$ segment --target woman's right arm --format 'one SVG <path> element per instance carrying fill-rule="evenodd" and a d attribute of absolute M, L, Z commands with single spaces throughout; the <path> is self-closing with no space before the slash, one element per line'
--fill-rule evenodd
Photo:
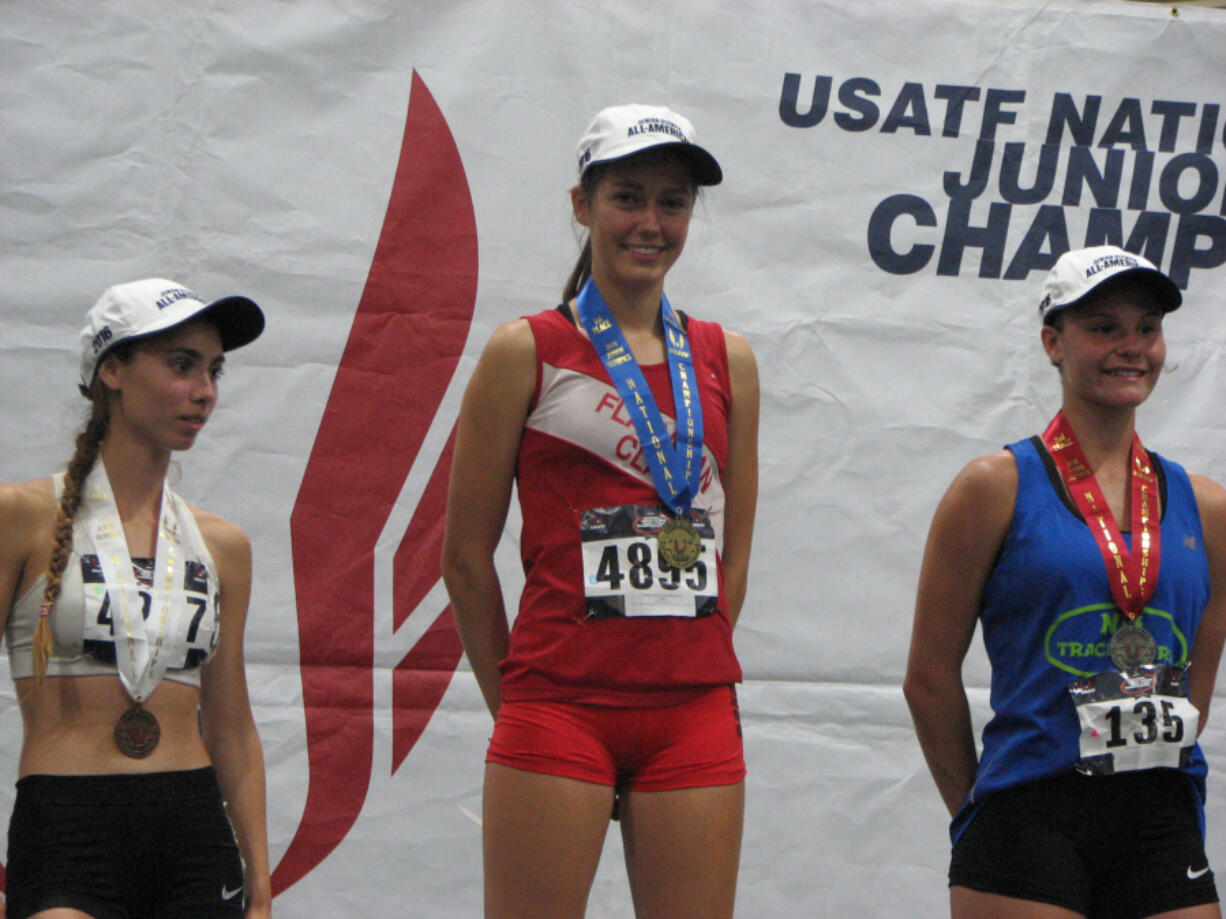
<path fill-rule="evenodd" d="M 962 679 L 962 664 L 975 630 L 983 590 L 1011 522 L 1017 487 L 1016 464 L 1007 450 L 973 460 L 955 479 L 936 510 L 927 541 L 920 576 L 904 691 L 924 756 L 946 806 L 952 816 L 960 809 L 973 783 L 977 767 L 977 756 L 968 700 Z"/>
<path fill-rule="evenodd" d="M 441 568 L 463 646 L 490 712 L 496 716 L 500 702 L 500 676 L 497 665 L 507 653 L 509 634 L 508 620 L 493 557 L 506 520 L 522 431 L 536 383 L 536 345 L 528 322 L 521 319 L 497 328 L 484 350 L 465 392 L 459 416 L 448 495 Z"/>
<path fill-rule="evenodd" d="M 33 581 L 38 576 L 26 571 L 35 547 L 41 539 L 43 553 L 49 553 L 56 510 L 53 489 L 49 477 L 22 483 L 0 484 L 0 634 L 4 630 L 12 606 L 24 585 Z"/>
<path fill-rule="evenodd" d="M 22 575 L 20 505 L 13 485 L 0 484 L 0 633 L 5 628 L 10 610 L 15 601 L 18 585 Z"/>
<path fill-rule="evenodd" d="M 1204 550 L 1209 564 L 1210 580 L 1210 596 L 1202 615 L 1192 648 L 1189 670 L 1191 683 L 1189 696 L 1199 713 L 1198 734 L 1205 727 L 1224 645 L 1226 641 L 1226 489 L 1202 476 L 1192 474 L 1191 479 L 1202 523 Z"/>

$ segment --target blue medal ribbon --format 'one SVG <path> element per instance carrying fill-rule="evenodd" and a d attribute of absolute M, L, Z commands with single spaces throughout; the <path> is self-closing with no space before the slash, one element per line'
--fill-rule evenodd
<path fill-rule="evenodd" d="M 661 317 L 665 333 L 666 355 L 672 385 L 676 425 L 676 444 L 670 437 L 653 395 L 615 319 L 593 280 L 589 277 L 576 298 L 578 318 L 596 349 L 631 417 L 658 494 L 667 506 L 678 516 L 686 516 L 699 488 L 703 442 L 703 420 L 692 356 L 686 333 L 665 296 L 661 294 Z"/>

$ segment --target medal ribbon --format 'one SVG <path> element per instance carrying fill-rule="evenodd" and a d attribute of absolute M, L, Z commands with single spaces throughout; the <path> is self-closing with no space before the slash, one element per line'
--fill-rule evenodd
<path fill-rule="evenodd" d="M 84 520 L 104 577 L 112 614 L 112 631 L 116 648 L 116 663 L 121 681 L 132 700 L 138 704 L 148 699 L 163 677 L 170 659 L 182 658 L 185 629 L 176 627 L 188 613 L 183 591 L 172 590 L 182 541 L 179 526 L 180 516 L 191 513 L 164 483 L 161 505 L 152 588 L 148 593 L 148 621 L 145 616 L 141 587 L 135 581 L 132 562 L 121 520 L 103 462 L 98 460 L 85 482 Z"/>
<path fill-rule="evenodd" d="M 686 334 L 665 296 L 661 295 L 661 317 L 664 329 L 667 361 L 672 385 L 676 425 L 676 445 L 671 439 L 653 395 L 615 319 L 593 280 L 589 278 L 577 296 L 576 305 L 579 320 L 596 349 L 631 417 L 659 496 L 677 516 L 685 516 L 698 493 L 703 443 L 703 420 L 692 356 Z"/>
<path fill-rule="evenodd" d="M 1069 423 L 1061 410 L 1052 420 L 1042 437 L 1062 476 L 1068 490 L 1090 529 L 1106 565 L 1113 600 L 1131 623 L 1137 619 L 1154 592 L 1159 571 L 1161 554 L 1160 523 L 1155 517 L 1157 510 L 1157 479 L 1147 452 L 1134 432 L 1130 458 L 1131 524 L 1133 543 L 1130 551 Z"/>

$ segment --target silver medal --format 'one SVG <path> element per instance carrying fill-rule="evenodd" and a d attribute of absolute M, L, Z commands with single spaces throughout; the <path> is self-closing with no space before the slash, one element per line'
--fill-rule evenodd
<path fill-rule="evenodd" d="M 1121 626 L 1112 636 L 1108 645 L 1108 652 L 1115 666 L 1122 671 L 1134 670 L 1154 663 L 1157 658 L 1157 645 L 1153 636 L 1142 626 L 1135 624 Z"/>

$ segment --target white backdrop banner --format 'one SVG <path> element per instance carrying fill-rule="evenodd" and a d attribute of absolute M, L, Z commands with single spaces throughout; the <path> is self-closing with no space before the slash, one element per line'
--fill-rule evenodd
<path fill-rule="evenodd" d="M 1037 308 L 1043 276 L 1063 249 L 1111 241 L 1148 255 L 1184 288 L 1185 306 L 1167 322 L 1170 370 L 1139 418 L 1148 446 L 1226 483 L 1226 87 L 1226 13 L 1104 0 L 671 2 L 204 2 L 13 0 L 0 5 L 0 419 L 0 481 L 32 478 L 62 466 L 83 413 L 74 382 L 76 334 L 88 305 L 112 282 L 167 275 L 212 297 L 244 292 L 266 309 L 267 334 L 230 360 L 219 411 L 181 464 L 181 493 L 245 527 L 257 561 L 248 651 L 251 692 L 267 758 L 278 915 L 472 917 L 481 913 L 480 786 L 489 721 L 457 640 L 438 568 L 447 468 L 460 396 L 482 345 L 498 323 L 554 305 L 578 248 L 568 205 L 577 137 L 597 108 L 623 102 L 664 103 L 688 115 L 725 169 L 725 184 L 707 191 L 668 291 L 675 306 L 746 334 L 762 373 L 761 498 L 750 588 L 736 641 L 747 676 L 741 699 L 750 774 L 738 914 L 748 917 L 934 917 L 946 911 L 947 818 L 923 762 L 900 691 L 923 538 L 940 493 L 967 460 L 1040 430 L 1059 405 L 1058 379 L 1041 354 Z M 1210 763 L 1209 844 L 1212 864 L 1226 870 L 1226 735 L 1220 711 L 1202 739 Z M 591 900 L 592 918 L 630 915 L 619 840 L 611 832 Z M 0 812 L 10 808 L 21 722 L 9 689 L 1 713 Z M 964 670 L 979 727 L 988 715 L 986 659 L 977 640 Z M 515 510 L 498 556 L 511 609 L 519 589 Z"/>

